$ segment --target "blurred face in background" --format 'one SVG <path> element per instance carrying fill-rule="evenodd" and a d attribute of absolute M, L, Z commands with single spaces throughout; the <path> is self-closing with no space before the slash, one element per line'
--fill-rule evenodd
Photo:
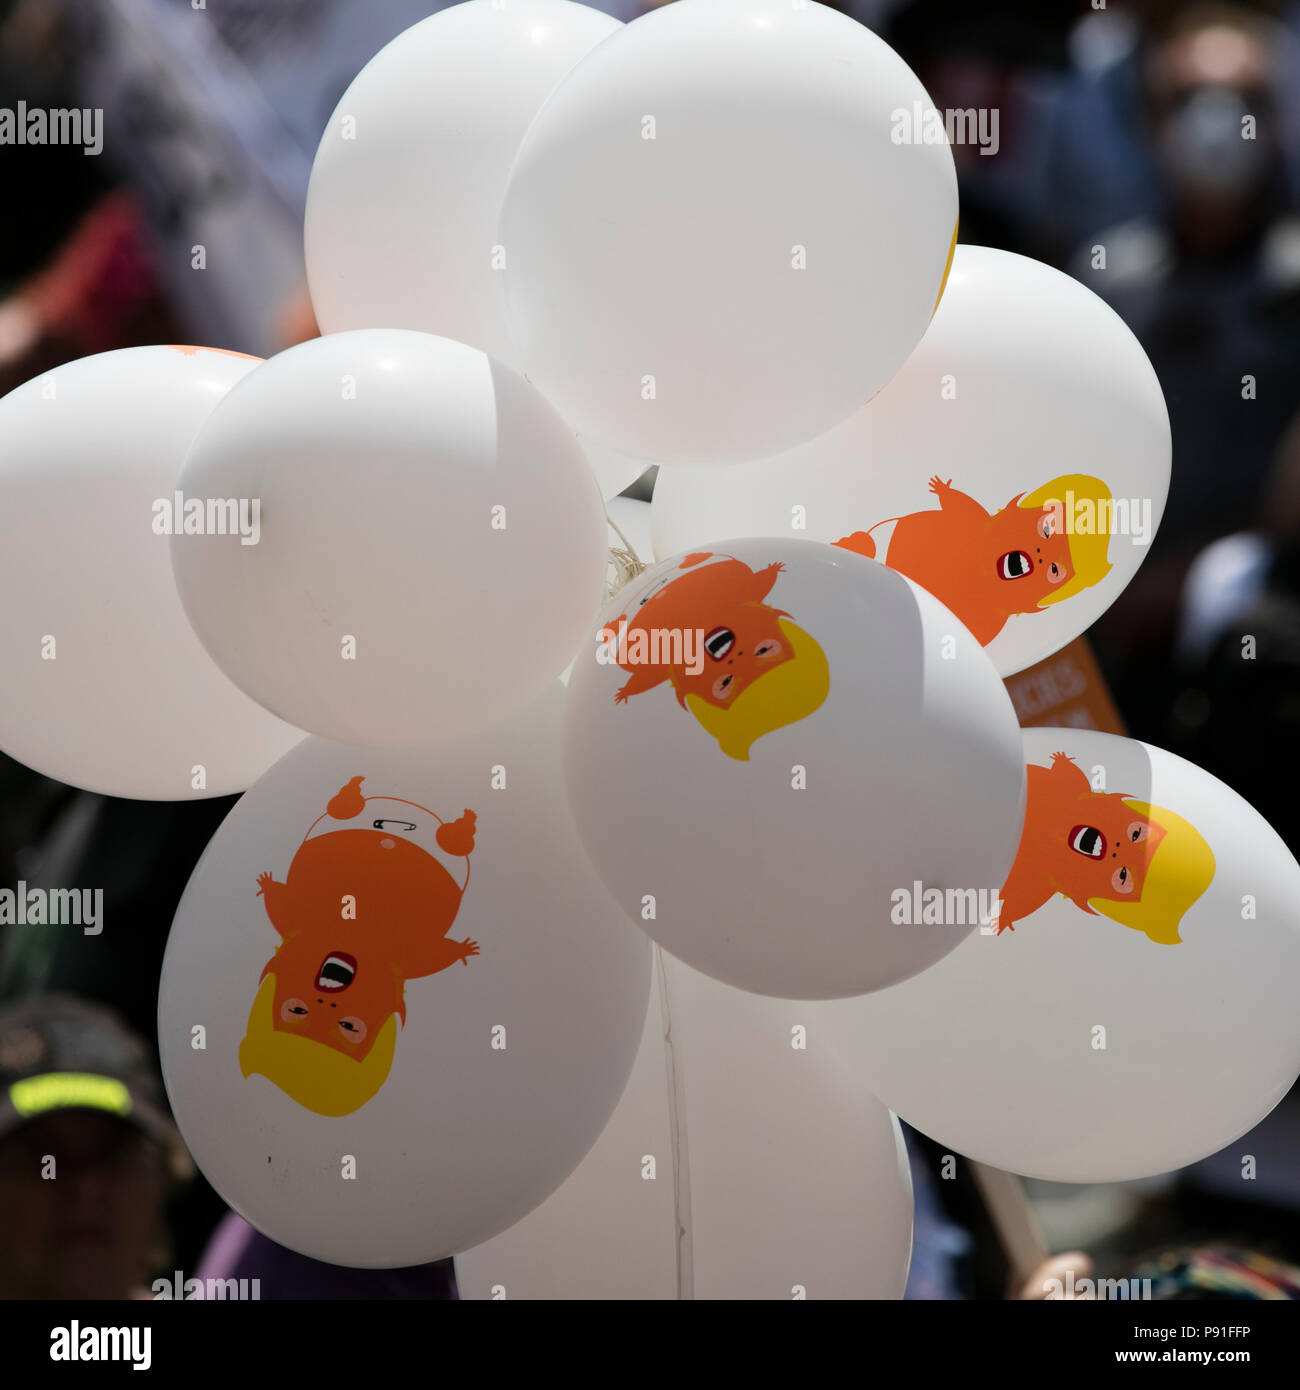
<path fill-rule="evenodd" d="M 160 1148 L 134 1126 L 114 1116 L 91 1110 L 68 1109 L 51 1112 L 0 1137 L 0 1297 L 44 1299 L 124 1299 L 145 1284 L 156 1256 L 166 1185 L 164 1159 Z M 55 1177 L 42 1177 L 49 1170 L 53 1158 Z"/>
<path fill-rule="evenodd" d="M 1213 253 L 1252 233 L 1269 211 L 1279 160 L 1274 95 L 1277 74 L 1266 21 L 1235 20 L 1221 13 L 1176 30 L 1153 48 L 1146 73 L 1154 153 L 1168 192 L 1177 236 L 1193 252 Z"/>

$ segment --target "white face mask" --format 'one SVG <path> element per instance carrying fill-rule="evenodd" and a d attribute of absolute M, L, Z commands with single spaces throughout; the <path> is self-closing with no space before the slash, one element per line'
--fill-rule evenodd
<path fill-rule="evenodd" d="M 1167 175 L 1180 188 L 1206 194 L 1231 195 L 1243 193 L 1258 182 L 1266 164 L 1266 153 L 1259 138 L 1245 138 L 1243 121 L 1254 113 L 1242 92 L 1228 87 L 1205 87 L 1191 93 L 1169 119 L 1160 138 L 1160 158 Z"/>

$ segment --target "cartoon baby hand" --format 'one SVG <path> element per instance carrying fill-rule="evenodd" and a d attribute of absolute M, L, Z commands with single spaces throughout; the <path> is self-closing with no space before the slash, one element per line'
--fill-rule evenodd
<path fill-rule="evenodd" d="M 258 891 L 259 896 L 263 895 L 266 888 L 275 881 L 271 872 L 264 872 L 258 875 L 257 881 L 259 886 Z"/>
<path fill-rule="evenodd" d="M 477 942 L 472 940 L 466 940 L 455 943 L 460 949 L 460 959 L 462 964 L 467 964 L 469 956 L 479 955 L 479 947 Z"/>
<path fill-rule="evenodd" d="M 932 475 L 929 481 L 929 490 L 938 495 L 943 489 L 952 487 L 952 479 L 944 480 L 937 475 Z"/>

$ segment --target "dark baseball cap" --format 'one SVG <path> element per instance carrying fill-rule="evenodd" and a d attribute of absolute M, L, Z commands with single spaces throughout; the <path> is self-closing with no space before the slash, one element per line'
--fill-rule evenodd
<path fill-rule="evenodd" d="M 112 1010 L 68 995 L 47 993 L 0 1003 L 0 1138 L 25 1123 L 56 1109 L 88 1109 L 113 1114 L 139 1128 L 165 1148 L 174 1176 L 188 1176 L 193 1166 L 163 1101 L 161 1086 L 146 1044 Z"/>

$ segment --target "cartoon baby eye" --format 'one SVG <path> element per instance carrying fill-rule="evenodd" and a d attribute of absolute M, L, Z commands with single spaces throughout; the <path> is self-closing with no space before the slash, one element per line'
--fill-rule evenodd
<path fill-rule="evenodd" d="M 296 1022 L 307 1016 L 308 1008 L 303 1000 L 295 997 L 285 1001 L 281 1007 L 280 1013 L 283 1021 L 288 1022 Z"/>
<path fill-rule="evenodd" d="M 1067 577 L 1065 568 L 1056 562 L 1050 562 L 1046 569 L 1046 576 L 1050 584 L 1058 584 L 1064 581 Z"/>
<path fill-rule="evenodd" d="M 1106 840 L 1102 832 L 1094 827 L 1080 825 L 1073 828 L 1068 838 L 1070 848 L 1083 856 L 1095 859 L 1101 859 L 1106 851 Z"/>
<path fill-rule="evenodd" d="M 1111 880 L 1113 888 L 1120 893 L 1126 894 L 1133 891 L 1133 878 L 1129 870 L 1125 867 L 1119 867 L 1114 873 Z"/>
<path fill-rule="evenodd" d="M 1052 513 L 1048 512 L 1040 519 L 1038 526 L 1038 531 L 1043 539 L 1050 539 L 1055 533 L 1055 519 Z"/>
<path fill-rule="evenodd" d="M 338 1026 L 344 1038 L 351 1043 L 358 1044 L 366 1038 L 367 1028 L 363 1020 L 356 1016 L 346 1016 L 338 1021 Z"/>
<path fill-rule="evenodd" d="M 713 684 L 712 690 L 714 697 L 719 699 L 728 698 L 731 693 L 734 680 L 734 676 L 730 673 L 718 678 Z"/>
<path fill-rule="evenodd" d="M 781 654 L 783 650 L 782 644 L 777 639 L 765 639 L 756 644 L 754 651 L 755 657 L 760 660 L 771 659 Z"/>
<path fill-rule="evenodd" d="M 1132 843 L 1141 843 L 1148 839 L 1150 831 L 1147 823 L 1136 821 L 1129 825 L 1127 832 L 1127 838 Z"/>

